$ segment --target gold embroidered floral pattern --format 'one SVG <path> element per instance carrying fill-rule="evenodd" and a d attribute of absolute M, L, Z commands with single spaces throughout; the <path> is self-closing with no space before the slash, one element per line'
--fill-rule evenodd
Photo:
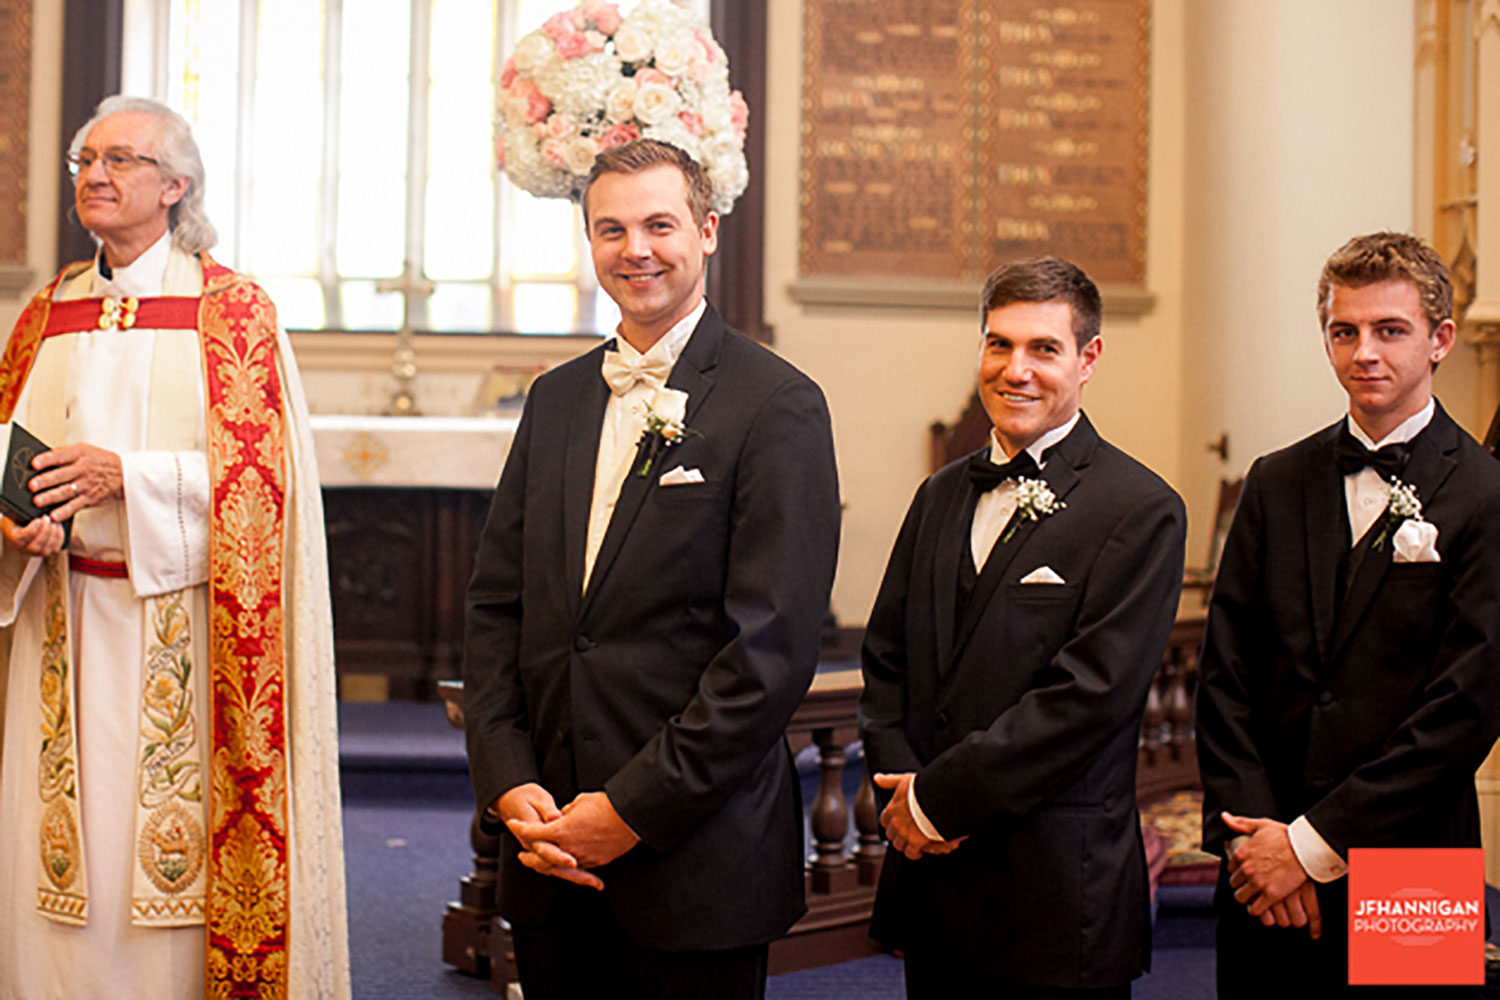
<path fill-rule="evenodd" d="M 190 681 L 193 670 L 190 652 L 190 626 L 185 593 L 181 591 L 151 600 L 148 620 L 152 631 L 147 648 L 140 734 L 141 744 L 139 794 L 141 806 L 151 809 L 176 798 L 196 803 L 202 801 L 201 768 L 197 752 L 197 718 Z"/>
<path fill-rule="evenodd" d="M 10 420 L 24 383 L 37 354 L 50 313 L 52 297 L 66 272 L 58 274 L 49 285 L 34 296 L 18 320 L 0 361 L 0 421 Z"/>
<path fill-rule="evenodd" d="M 287 933 L 290 906 L 286 783 L 285 658 L 281 622 L 286 457 L 281 388 L 275 365 L 275 311 L 265 293 L 205 258 L 205 285 L 198 326 L 203 341 L 209 422 L 212 523 L 210 550 L 210 618 L 212 733 L 209 859 L 211 873 L 207 918 L 210 996 L 285 998 Z"/>
<path fill-rule="evenodd" d="M 221 502 L 218 511 L 226 530 L 214 539 L 214 548 L 233 550 L 216 552 L 219 558 L 213 561 L 216 587 L 233 594 L 239 606 L 253 614 L 260 612 L 267 595 L 279 589 L 281 568 L 281 525 L 279 515 L 283 498 L 267 487 L 256 468 L 249 467 Z"/>

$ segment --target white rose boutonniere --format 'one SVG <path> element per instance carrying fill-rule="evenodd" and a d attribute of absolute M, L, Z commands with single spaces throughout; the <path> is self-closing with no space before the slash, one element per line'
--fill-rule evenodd
<path fill-rule="evenodd" d="M 1008 542 L 1018 529 L 1022 519 L 1037 521 L 1042 517 L 1049 516 L 1066 507 L 1066 504 L 1058 500 L 1048 484 L 1043 480 L 1025 477 L 1015 479 L 1017 504 L 1015 514 L 1001 539 L 1002 544 Z"/>
<path fill-rule="evenodd" d="M 645 424 L 640 441 L 641 460 L 636 470 L 637 476 L 647 476 L 655 459 L 662 449 L 678 445 L 686 435 L 696 433 L 685 426 L 685 414 L 689 396 L 685 391 L 663 387 L 655 392 L 647 408 Z"/>

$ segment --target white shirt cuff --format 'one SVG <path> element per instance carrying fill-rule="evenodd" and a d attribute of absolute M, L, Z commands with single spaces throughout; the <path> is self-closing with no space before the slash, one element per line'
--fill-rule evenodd
<path fill-rule="evenodd" d="M 1288 834 L 1294 854 L 1311 879 L 1320 883 L 1331 882 L 1347 875 L 1347 864 L 1327 843 L 1304 816 L 1300 816 L 1288 826 Z"/>
<path fill-rule="evenodd" d="M 907 804 L 915 822 L 921 832 L 930 839 L 936 841 L 946 840 L 936 829 L 921 809 L 916 797 L 915 790 L 916 779 L 914 775 L 912 781 L 908 784 Z"/>

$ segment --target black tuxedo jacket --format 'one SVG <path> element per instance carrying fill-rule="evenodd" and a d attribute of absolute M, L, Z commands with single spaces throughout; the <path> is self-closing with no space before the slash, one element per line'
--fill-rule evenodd
<path fill-rule="evenodd" d="M 515 785 L 539 781 L 562 806 L 582 791 L 601 790 L 643 842 L 599 871 L 616 920 L 646 946 L 673 951 L 740 947 L 776 939 L 804 912 L 799 793 L 783 731 L 812 679 L 834 571 L 840 515 L 829 416 L 819 387 L 775 355 L 727 327 L 710 306 L 686 345 L 666 385 L 688 392 L 685 440 L 659 454 L 644 478 L 632 468 L 621 491 L 585 593 L 581 582 L 597 450 L 608 390 L 599 372 L 605 345 L 539 378 L 531 390 L 483 532 L 466 605 L 465 709 L 471 777 L 481 809 Z M 545 922 L 558 892 L 573 888 L 520 866 L 508 831 L 502 844 L 501 911 L 513 923 Z M 658 477 L 678 466 L 702 471 L 703 483 L 661 487 Z"/>
<path fill-rule="evenodd" d="M 1210 609 L 1197 696 L 1197 743 L 1204 788 L 1204 843 L 1218 853 L 1233 835 L 1218 818 L 1221 810 L 1290 822 L 1303 813 L 1332 848 L 1344 855 L 1350 847 L 1480 846 L 1474 773 L 1500 732 L 1500 466 L 1439 407 L 1415 443 L 1401 480 L 1416 487 L 1424 519 L 1437 527 L 1440 563 L 1392 563 L 1392 544 L 1372 545 L 1384 518 L 1362 540 L 1343 594 L 1339 593 L 1340 562 L 1350 550 L 1344 483 L 1333 456 L 1342 421 L 1292 446 L 1261 458 L 1251 467 L 1224 549 Z"/>
<path fill-rule="evenodd" d="M 1008 982 L 1089 989 L 1124 984 L 1141 972 L 1149 957 L 1148 887 L 1135 802 L 1135 767 L 1143 702 L 1171 630 L 1181 578 L 1185 527 L 1184 507 L 1174 491 L 1143 466 L 1105 442 L 1085 417 L 1049 454 L 1041 476 L 1067 507 L 1034 523 L 1018 516 L 1016 534 L 993 548 L 961 618 L 955 613 L 960 560 L 966 558 L 976 497 L 962 460 L 947 466 L 921 485 L 901 530 L 868 626 L 863 653 L 865 689 L 860 708 L 861 730 L 871 772 L 916 772 L 917 799 L 945 838 L 971 837 L 952 854 L 911 861 L 888 851 L 871 934 L 893 947 L 919 947 L 924 940 L 940 940 Z M 1019 582 L 1044 565 L 1063 578 L 1062 585 Z"/>

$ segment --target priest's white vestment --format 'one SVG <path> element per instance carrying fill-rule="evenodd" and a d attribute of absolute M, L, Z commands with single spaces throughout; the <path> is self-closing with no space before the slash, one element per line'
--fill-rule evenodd
<path fill-rule="evenodd" d="M 48 917 L 38 907 L 39 746 L 42 730 L 43 562 L 0 545 L 0 715 L 0 1000 L 40 1000 L 60 997 L 197 998 L 205 996 L 205 929 L 201 918 L 184 926 L 153 926 L 141 916 L 142 852 L 137 798 L 142 758 L 143 649 L 152 641 L 145 627 L 149 599 L 183 591 L 192 627 L 192 701 L 200 708 L 194 768 L 201 768 L 203 796 L 209 796 L 209 557 L 211 502 L 203 360 L 196 331 L 116 326 L 43 339 L 12 417 L 51 446 L 86 442 L 122 455 L 124 499 L 85 509 L 76 516 L 68 556 L 107 565 L 125 563 L 127 578 L 68 572 L 68 642 L 76 695 L 76 779 L 86 917 L 70 923 Z M 339 786 L 332 631 L 321 501 L 305 402 L 288 340 L 278 325 L 275 354 L 284 399 L 285 483 L 282 603 L 285 616 L 285 722 L 290 918 L 286 933 L 285 981 L 290 998 L 346 998 L 350 994 Z M 104 278 L 97 262 L 62 277 L 52 301 L 200 296 L 204 286 L 203 261 L 170 245 L 170 233 L 130 265 Z"/>

